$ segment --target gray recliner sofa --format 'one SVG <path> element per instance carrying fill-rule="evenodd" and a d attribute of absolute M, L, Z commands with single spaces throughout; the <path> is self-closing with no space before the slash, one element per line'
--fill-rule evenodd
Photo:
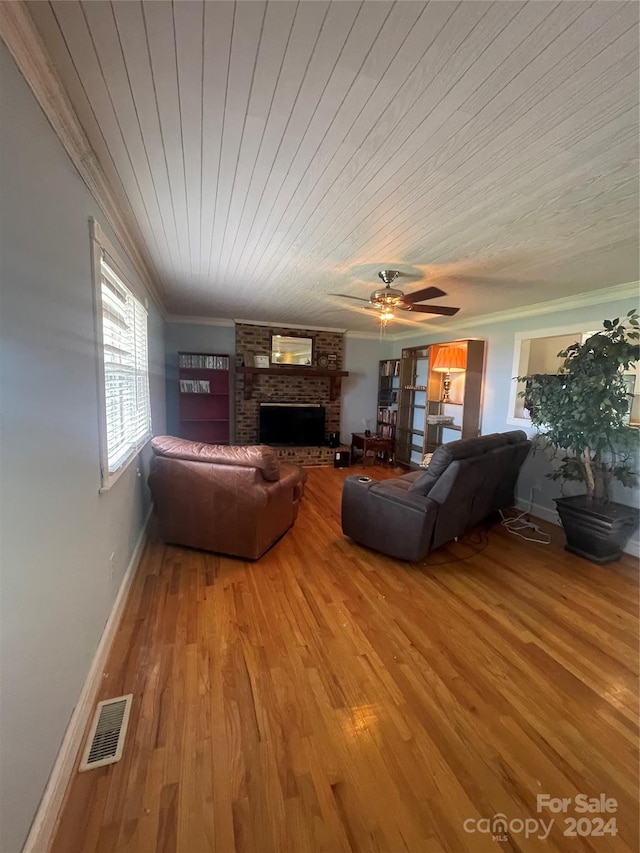
<path fill-rule="evenodd" d="M 518 430 L 451 442 L 436 449 L 427 469 L 388 480 L 362 482 L 360 477 L 350 476 L 345 481 L 342 498 L 342 528 L 345 535 L 360 544 L 393 557 L 406 560 L 419 560 L 432 550 L 459 536 L 497 511 L 513 505 L 515 487 L 520 468 L 530 450 L 531 442 L 523 431 Z"/>

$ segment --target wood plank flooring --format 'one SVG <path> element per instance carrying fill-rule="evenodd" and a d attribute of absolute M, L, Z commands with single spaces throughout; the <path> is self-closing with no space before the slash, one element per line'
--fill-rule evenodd
<path fill-rule="evenodd" d="M 632 558 L 600 568 L 563 551 L 559 531 L 550 547 L 523 542 L 498 527 L 481 529 L 416 564 L 401 563 L 358 547 L 341 536 L 339 517 L 342 481 L 353 470 L 312 469 L 296 526 L 257 564 L 165 545 L 151 537 L 111 654 L 100 698 L 133 692 L 134 703 L 124 757 L 118 764 L 74 776 L 52 848 L 53 853 L 84 853 L 113 851 L 179 853 L 296 853 L 476 851 L 638 851 L 638 796 L 638 569 Z M 577 813 L 573 797 L 604 795 L 617 801 L 615 813 Z M 537 812 L 536 796 L 573 798 L 567 813 Z M 510 825 L 492 835 L 489 819 L 500 812 Z M 614 817 L 618 834 L 587 835 Z M 564 835 L 567 817 L 584 837 Z M 392 473 L 380 466 L 366 470 L 379 479 Z M 538 820 L 555 820 L 547 839 Z"/>

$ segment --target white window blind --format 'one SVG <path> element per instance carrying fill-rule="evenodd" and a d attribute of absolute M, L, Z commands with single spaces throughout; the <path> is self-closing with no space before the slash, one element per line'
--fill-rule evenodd
<path fill-rule="evenodd" d="M 102 257 L 100 265 L 104 372 L 106 427 L 107 472 L 103 472 L 103 479 L 120 468 L 127 460 L 149 437 L 151 430 L 151 418 L 148 371 L 147 310 L 123 283 Z"/>

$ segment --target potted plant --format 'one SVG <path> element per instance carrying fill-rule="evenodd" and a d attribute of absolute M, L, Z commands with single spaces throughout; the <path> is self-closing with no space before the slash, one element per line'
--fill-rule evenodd
<path fill-rule="evenodd" d="M 599 564 L 616 561 L 639 520 L 639 509 L 611 501 L 612 484 L 616 480 L 626 487 L 634 487 L 638 479 L 633 467 L 638 446 L 639 431 L 628 425 L 632 399 L 623 375 L 640 357 L 638 312 L 632 308 L 623 323 L 618 319 L 604 321 L 603 328 L 581 343 L 576 342 L 557 355 L 564 360 L 556 375 L 534 374 L 518 378 L 526 384 L 521 394 L 531 415 L 532 424 L 538 428 L 541 443 L 551 449 L 557 464 L 548 477 L 555 480 L 578 481 L 586 486 L 586 494 L 559 498 L 555 501 L 567 539 L 566 549 Z"/>

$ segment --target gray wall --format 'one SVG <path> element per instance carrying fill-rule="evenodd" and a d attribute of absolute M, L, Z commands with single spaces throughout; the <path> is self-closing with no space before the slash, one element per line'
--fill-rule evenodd
<path fill-rule="evenodd" d="M 378 374 L 379 360 L 385 357 L 382 353 L 381 342 L 376 338 L 366 338 L 354 337 L 348 333 L 345 337 L 344 368 L 351 374 L 342 381 L 341 441 L 350 445 L 352 432 L 363 432 L 367 427 L 375 432 L 377 411 Z"/>
<path fill-rule="evenodd" d="M 394 342 L 394 354 L 399 357 L 402 347 L 466 338 L 480 338 L 486 340 L 485 382 L 481 426 L 481 432 L 485 434 L 519 428 L 507 423 L 509 394 L 512 378 L 512 365 L 516 332 L 523 332 L 549 328 L 578 325 L 595 329 L 601 328 L 602 320 L 623 316 L 630 308 L 635 307 L 632 300 L 613 301 L 593 306 L 580 306 L 576 296 L 576 307 L 553 314 L 547 314 L 475 327 L 471 323 L 469 328 L 432 336 L 422 334 Z M 548 480 L 545 475 L 550 469 L 550 464 L 542 453 L 529 457 L 522 470 L 518 485 L 518 499 L 528 504 L 534 486 L 534 511 L 543 512 L 546 517 L 555 519 L 555 506 L 552 499 L 560 495 L 560 482 Z M 638 489 L 629 490 L 617 487 L 613 498 L 627 504 L 638 505 L 640 494 Z M 638 552 L 637 532 L 628 549 L 634 553 Z M 528 429 L 529 435 L 535 435 L 535 430 Z M 574 491 L 584 491 L 578 488 Z"/>
<path fill-rule="evenodd" d="M 5 49 L 0 42 L 0 92 L 3 120 L 0 124 L 0 405 L 0 621 L 1 625 L 0 714 L 0 851 L 16 853 L 23 845 L 149 507 L 148 493 L 133 464 L 108 493 L 100 495 L 98 428 L 89 216 L 94 215 L 114 243 L 113 235 Z M 163 319 L 151 305 L 149 323 L 153 427 L 156 432 L 165 432 Z M 115 552 L 115 579 L 109 578 L 109 557 Z"/>

